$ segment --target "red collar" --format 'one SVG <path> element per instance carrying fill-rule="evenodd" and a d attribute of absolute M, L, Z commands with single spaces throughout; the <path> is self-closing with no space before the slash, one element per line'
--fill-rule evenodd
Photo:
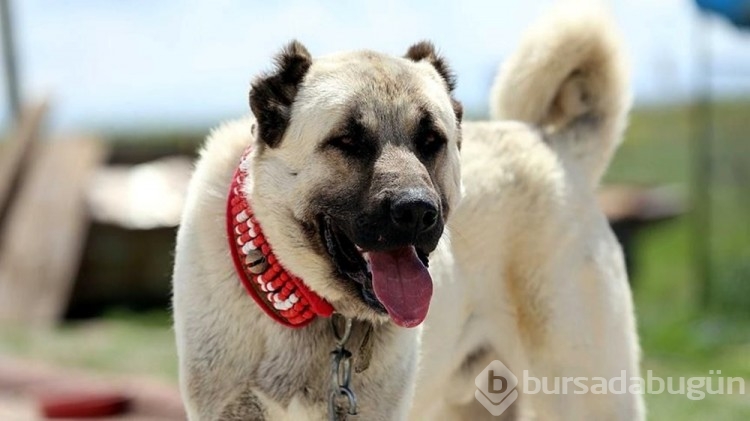
<path fill-rule="evenodd" d="M 233 177 L 227 201 L 226 224 L 229 244 L 236 272 L 247 292 L 266 313 L 278 322 L 286 326 L 296 328 L 305 326 L 317 316 L 329 317 L 333 312 L 333 307 L 321 297 L 309 289 L 301 279 L 287 271 L 277 259 L 266 239 L 243 191 L 245 180 L 248 176 L 251 146 L 245 150 Z"/>

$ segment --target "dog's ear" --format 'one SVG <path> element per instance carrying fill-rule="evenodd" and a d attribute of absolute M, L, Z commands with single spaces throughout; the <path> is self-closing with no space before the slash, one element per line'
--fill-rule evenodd
<path fill-rule="evenodd" d="M 440 56 L 431 42 L 427 41 L 422 41 L 411 46 L 407 51 L 405 58 L 409 59 L 416 62 L 425 61 L 432 65 L 445 82 L 448 91 L 451 96 L 451 100 L 457 121 L 461 122 L 463 115 L 463 107 L 461 103 L 454 98 L 452 94 L 456 86 L 456 79 L 455 75 L 444 57 Z"/>
<path fill-rule="evenodd" d="M 297 93 L 299 85 L 312 64 L 312 57 L 306 48 L 299 42 L 295 40 L 287 44 L 275 58 L 275 67 L 273 71 L 260 76 L 253 81 L 249 96 L 250 107 L 257 120 L 258 128 L 258 139 L 271 147 L 278 146 L 289 123 L 291 107 Z"/>
<path fill-rule="evenodd" d="M 422 41 L 411 46 L 404 57 L 417 62 L 425 60 L 433 66 L 444 80 L 447 86 L 449 92 L 453 92 L 456 86 L 456 79 L 446 60 L 442 56 L 438 55 L 433 44 L 428 41 Z"/>

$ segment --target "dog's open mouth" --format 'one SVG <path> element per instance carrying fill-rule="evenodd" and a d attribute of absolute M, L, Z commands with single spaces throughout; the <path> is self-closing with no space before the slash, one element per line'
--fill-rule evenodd
<path fill-rule="evenodd" d="M 426 253 L 413 245 L 406 245 L 386 250 L 368 250 L 355 244 L 342 230 L 338 228 L 328 216 L 321 216 L 319 220 L 322 241 L 336 268 L 343 277 L 354 283 L 365 303 L 377 311 L 386 312 L 397 325 L 404 327 L 413 327 L 422 323 L 427 315 L 432 294 L 432 279 L 427 269 L 428 261 Z"/>

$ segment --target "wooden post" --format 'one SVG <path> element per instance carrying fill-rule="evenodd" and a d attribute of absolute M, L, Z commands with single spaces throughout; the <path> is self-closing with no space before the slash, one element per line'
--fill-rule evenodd
<path fill-rule="evenodd" d="M 52 326 L 64 315 L 77 272 L 90 220 L 85 201 L 87 185 L 94 171 L 105 160 L 105 146 L 99 139 L 88 137 L 55 139 L 39 145 L 33 151 L 28 175 L 23 181 L 19 193 L 14 200 L 9 211 L 4 234 L 0 240 L 0 322 L 10 322 L 36 326 Z"/>
<path fill-rule="evenodd" d="M 691 126 L 691 153 L 692 157 L 691 180 L 691 217 L 691 248 L 695 277 L 698 283 L 698 302 L 704 309 L 712 303 L 712 205 L 711 201 L 713 124 L 712 113 L 712 82 L 711 25 L 709 21 L 704 25 L 701 15 L 694 24 L 695 86 L 696 91 L 692 109 Z"/>
<path fill-rule="evenodd" d="M 48 108 L 46 100 L 25 107 L 9 136 L 7 141 L 1 145 L 4 147 L 0 151 L 0 227 L 2 227 L 2 222 L 14 187 L 17 183 L 32 146 L 37 139 L 39 135 L 41 125 Z"/>
<path fill-rule="evenodd" d="M 13 25 L 9 0 L 0 0 L 0 29 L 2 36 L 2 45 L 6 90 L 8 98 L 8 104 L 11 111 L 11 116 L 15 121 L 19 118 L 21 110 L 20 90 L 18 81 L 17 68 L 15 57 L 15 48 L 13 36 Z"/>

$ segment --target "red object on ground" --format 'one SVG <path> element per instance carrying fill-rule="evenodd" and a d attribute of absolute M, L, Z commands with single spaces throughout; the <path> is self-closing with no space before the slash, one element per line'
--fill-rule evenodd
<path fill-rule="evenodd" d="M 47 419 L 68 418 L 87 418 L 104 417 L 122 414 L 128 410 L 130 399 L 122 395 L 116 393 L 74 392 L 49 392 L 51 393 L 40 394 L 37 398 L 42 413 Z"/>

